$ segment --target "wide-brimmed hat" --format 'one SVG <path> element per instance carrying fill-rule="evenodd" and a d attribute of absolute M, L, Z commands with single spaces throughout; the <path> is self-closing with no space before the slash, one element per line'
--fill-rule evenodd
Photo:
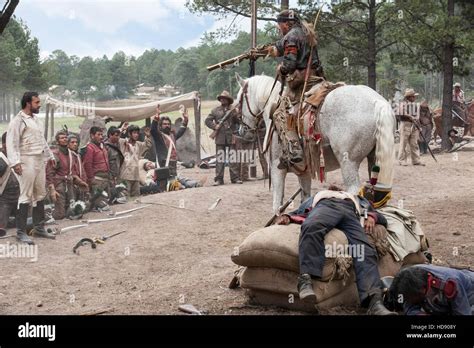
<path fill-rule="evenodd" d="M 461 83 L 458 82 L 454 84 L 454 87 L 461 87 Z"/>
<path fill-rule="evenodd" d="M 230 104 L 233 104 L 234 100 L 228 91 L 224 90 L 221 94 L 217 96 L 217 100 L 220 101 L 221 101 L 221 98 L 225 98 L 229 100 Z"/>
<path fill-rule="evenodd" d="M 405 90 L 404 97 L 417 96 L 420 94 L 416 93 L 415 94 L 415 90 L 411 88 L 409 88 Z"/>

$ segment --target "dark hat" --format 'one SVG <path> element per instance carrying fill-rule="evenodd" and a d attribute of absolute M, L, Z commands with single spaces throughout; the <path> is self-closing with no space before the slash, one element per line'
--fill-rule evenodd
<path fill-rule="evenodd" d="M 299 17 L 298 16 L 294 10 L 283 10 L 278 14 L 276 19 L 278 23 L 290 21 L 299 21 Z"/>

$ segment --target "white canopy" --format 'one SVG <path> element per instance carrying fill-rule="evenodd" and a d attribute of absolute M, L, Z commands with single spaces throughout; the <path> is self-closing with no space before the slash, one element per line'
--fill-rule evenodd
<path fill-rule="evenodd" d="M 85 117 L 90 117 L 95 116 L 111 118 L 113 121 L 124 122 L 132 122 L 152 117 L 156 112 L 156 107 L 159 103 L 162 112 L 168 112 L 178 110 L 180 105 L 183 105 L 188 108 L 193 108 L 195 100 L 199 99 L 198 92 L 191 92 L 186 94 L 157 101 L 153 101 L 138 105 L 119 107 L 96 107 L 90 104 L 84 103 L 85 104 L 63 102 L 49 96 L 46 99 L 45 103 L 48 105 L 53 106 L 56 110 L 59 109 L 66 113 L 72 114 L 76 116 Z"/>

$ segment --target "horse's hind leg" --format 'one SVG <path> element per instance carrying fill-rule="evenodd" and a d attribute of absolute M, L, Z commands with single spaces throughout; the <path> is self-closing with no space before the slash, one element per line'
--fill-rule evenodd
<path fill-rule="evenodd" d="M 359 170 L 360 162 L 358 163 L 348 160 L 344 160 L 346 161 L 341 161 L 341 169 L 343 180 L 345 185 L 346 191 L 353 194 L 357 194 L 360 188 L 360 180 L 358 170 Z"/>
<path fill-rule="evenodd" d="M 303 202 L 311 196 L 311 188 L 312 180 L 311 175 L 312 174 L 308 173 L 303 175 L 298 176 L 299 183 L 301 188 L 302 188 L 301 197 L 301 202 Z"/>

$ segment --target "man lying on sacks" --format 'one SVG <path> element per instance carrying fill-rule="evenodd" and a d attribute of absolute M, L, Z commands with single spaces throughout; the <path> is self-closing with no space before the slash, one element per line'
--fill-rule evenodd
<path fill-rule="evenodd" d="M 312 279 L 321 279 L 325 260 L 325 249 L 324 238 L 327 233 L 336 228 L 344 232 L 350 245 L 346 250 L 353 250 L 352 258 L 356 277 L 356 283 L 361 306 L 368 309 L 368 314 L 375 315 L 392 315 L 397 313 L 388 310 L 384 305 L 382 296 L 383 288 L 377 264 L 377 252 L 371 245 L 366 234 L 372 232 L 376 224 L 380 224 L 387 228 L 387 221 L 384 216 L 375 210 L 369 200 L 363 196 L 350 194 L 333 185 L 327 190 L 321 191 L 301 204 L 297 210 L 280 216 L 275 223 L 286 225 L 291 222 L 301 224 L 301 232 L 299 238 L 299 253 L 300 275 L 298 279 L 298 289 L 300 300 L 314 304 L 318 302 L 313 288 Z M 374 201 L 373 190 L 362 190 L 370 200 Z M 378 200 L 386 200 L 390 193 L 388 189 Z"/>

